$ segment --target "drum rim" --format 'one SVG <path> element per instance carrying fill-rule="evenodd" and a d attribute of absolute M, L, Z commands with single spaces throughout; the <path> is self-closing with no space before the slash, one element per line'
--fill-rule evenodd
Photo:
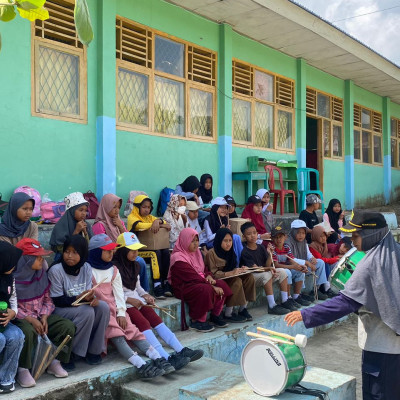
<path fill-rule="evenodd" d="M 331 284 L 331 281 L 334 275 L 339 268 L 343 266 L 342 265 L 346 263 L 347 259 L 356 252 L 358 251 L 356 247 L 354 247 L 344 254 L 335 267 L 331 272 L 329 277 L 329 281 Z"/>

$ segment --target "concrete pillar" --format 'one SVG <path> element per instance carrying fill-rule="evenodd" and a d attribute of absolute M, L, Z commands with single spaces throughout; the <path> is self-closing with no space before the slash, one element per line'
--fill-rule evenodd
<path fill-rule="evenodd" d="M 306 168 L 306 64 L 306 60 L 299 58 L 297 60 L 297 64 L 296 91 L 296 153 L 298 168 Z"/>
<path fill-rule="evenodd" d="M 390 203 L 391 199 L 391 174 L 392 170 L 391 163 L 391 100 L 387 97 L 383 97 L 382 118 L 382 127 L 383 163 L 384 185 L 384 192 L 385 204 Z"/>
<path fill-rule="evenodd" d="M 353 209 L 355 203 L 354 186 L 354 82 L 350 80 L 346 80 L 345 83 L 344 108 L 344 133 L 345 155 L 345 204 L 344 208 L 348 210 Z"/>

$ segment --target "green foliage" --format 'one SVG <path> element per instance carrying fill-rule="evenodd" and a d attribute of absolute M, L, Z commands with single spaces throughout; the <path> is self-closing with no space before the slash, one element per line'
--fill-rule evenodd
<path fill-rule="evenodd" d="M 86 0 L 75 0 L 74 16 L 75 24 L 79 39 L 84 44 L 88 46 L 93 39 L 94 35 L 92 27 L 91 22 L 88 6 Z"/>
<path fill-rule="evenodd" d="M 22 7 L 17 6 L 17 10 L 22 18 L 28 19 L 30 21 L 34 21 L 37 19 L 42 20 L 46 20 L 49 18 L 49 14 L 48 10 L 42 7 L 43 8 L 29 9 L 29 10 L 21 8 Z"/>
<path fill-rule="evenodd" d="M 0 21 L 6 22 L 10 21 L 15 18 L 16 14 L 14 8 L 14 6 L 10 5 L 11 6 L 3 5 L 5 6 L 0 6 Z"/>
<path fill-rule="evenodd" d="M 46 0 L 22 0 L 18 1 L 18 0 L 15 2 L 17 3 L 17 7 L 21 8 L 25 10 L 35 10 L 43 7 Z"/>

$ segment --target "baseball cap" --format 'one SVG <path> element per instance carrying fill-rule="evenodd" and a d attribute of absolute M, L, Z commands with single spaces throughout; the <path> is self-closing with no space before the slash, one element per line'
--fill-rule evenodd
<path fill-rule="evenodd" d="M 135 234 L 131 232 L 125 232 L 121 234 L 120 234 L 117 239 L 117 244 L 121 247 L 125 247 L 131 250 L 139 250 L 139 249 L 147 247 L 146 245 L 141 244 L 139 240 Z"/>
<path fill-rule="evenodd" d="M 104 234 L 97 234 L 99 235 L 95 235 L 90 239 L 89 244 L 89 251 L 97 248 L 101 248 L 103 250 L 111 250 L 115 249 L 118 245 L 118 244 L 113 242 L 109 237 L 108 235 Z"/>
<path fill-rule="evenodd" d="M 305 221 L 299 219 L 295 219 L 297 220 L 292 221 L 291 226 L 292 229 L 296 229 L 303 228 L 309 231 L 309 230 L 305 222 Z"/>
<path fill-rule="evenodd" d="M 272 228 L 271 233 L 271 237 L 275 237 L 281 234 L 286 235 L 287 233 L 285 229 L 280 226 L 275 226 L 277 227 Z"/>
<path fill-rule="evenodd" d="M 351 217 L 349 221 L 346 225 L 339 229 L 344 232 L 353 232 L 360 231 L 364 229 L 379 229 L 387 227 L 386 221 L 384 217 L 381 213 L 365 210 L 353 210 Z"/>
<path fill-rule="evenodd" d="M 225 195 L 227 196 L 224 196 L 224 198 L 228 204 L 229 205 L 235 205 L 236 207 L 236 203 L 233 197 L 229 195 Z"/>
<path fill-rule="evenodd" d="M 228 204 L 226 200 L 222 197 L 218 197 L 214 198 L 211 202 L 212 207 L 214 205 L 225 206 L 223 205 L 227 206 Z"/>
<path fill-rule="evenodd" d="M 41 246 L 40 242 L 34 239 L 30 238 L 24 238 L 18 242 L 15 246 L 16 247 L 23 251 L 23 255 L 42 256 L 46 256 L 54 252 L 50 251 L 51 250 L 46 250 Z"/>
<path fill-rule="evenodd" d="M 256 195 L 253 195 L 249 197 L 246 203 L 247 204 L 255 204 L 262 203 L 262 201 L 260 197 Z"/>
<path fill-rule="evenodd" d="M 315 194 L 311 193 L 306 196 L 306 204 L 309 205 L 317 203 L 322 203 L 321 199 Z"/>
<path fill-rule="evenodd" d="M 199 207 L 196 202 L 192 201 L 187 201 L 186 208 L 187 211 L 195 211 L 199 209 Z"/>

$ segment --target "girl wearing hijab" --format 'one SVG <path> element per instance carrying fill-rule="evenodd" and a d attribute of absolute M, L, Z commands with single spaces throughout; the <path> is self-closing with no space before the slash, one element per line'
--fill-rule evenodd
<path fill-rule="evenodd" d="M 191 228 L 185 228 L 180 234 L 171 256 L 171 265 L 168 278 L 174 290 L 175 297 L 182 300 L 181 313 L 181 318 L 182 330 L 187 329 L 185 313 L 185 303 L 189 305 L 190 325 L 190 329 L 200 332 L 210 332 L 215 328 L 207 322 L 207 313 L 211 310 L 210 320 L 216 327 L 226 327 L 227 325 L 221 315 L 222 309 L 226 299 L 233 294 L 226 282 L 213 279 L 210 273 L 206 268 L 199 247 L 199 240 L 197 232 Z"/>
<path fill-rule="evenodd" d="M 156 234 L 160 229 L 172 230 L 170 224 L 163 219 L 151 215 L 153 208 L 153 201 L 146 195 L 139 195 L 135 197 L 132 210 L 127 220 L 128 224 L 128 230 L 132 232 L 149 229 Z M 153 292 L 156 298 L 163 299 L 167 296 L 172 296 L 172 290 L 167 279 L 170 261 L 170 256 L 169 249 L 161 249 L 159 250 L 153 250 L 157 257 L 160 278 L 155 279 L 154 276 L 153 268 L 150 269 L 152 275 L 153 285 L 154 285 Z"/>
<path fill-rule="evenodd" d="M 175 193 L 184 197 L 188 200 L 193 200 L 199 205 L 201 204 L 197 193 L 201 185 L 197 177 L 192 175 L 192 176 L 187 177 L 182 183 L 177 185 L 175 191 Z"/>
<path fill-rule="evenodd" d="M 237 205 L 233 197 L 229 195 L 225 195 L 224 198 L 228 205 L 228 214 L 230 219 L 233 218 L 238 218 L 238 216 L 236 212 L 236 209 Z"/>
<path fill-rule="evenodd" d="M 358 312 L 358 343 L 362 350 L 362 382 L 363 400 L 388 399 L 400 399 L 400 382 L 399 378 L 400 358 L 400 293 L 400 247 L 393 237 L 382 214 L 365 210 L 354 210 L 353 214 L 349 223 L 341 228 L 342 233 L 352 233 L 352 241 L 357 250 L 366 253 L 347 282 L 343 291 L 336 297 L 316 306 L 291 313 L 284 317 L 288 325 L 292 326 L 301 320 L 307 328 L 311 328 L 329 323 L 353 312 Z"/>
<path fill-rule="evenodd" d="M 209 174 L 203 174 L 200 179 L 200 186 L 197 194 L 200 200 L 201 197 L 201 204 L 210 204 L 213 198 L 212 193 L 213 179 L 211 175 Z"/>
<path fill-rule="evenodd" d="M 250 273 L 238 276 L 237 275 L 247 271 L 246 267 L 237 268 L 236 257 L 233 248 L 233 234 L 228 228 L 220 228 L 217 232 L 214 241 L 214 246 L 206 255 L 205 260 L 205 264 L 208 268 L 215 279 L 228 278 L 226 282 L 230 288 L 233 294 L 227 301 L 224 316 L 224 320 L 232 322 L 238 322 L 251 321 L 252 317 L 247 310 L 247 305 L 249 301 L 255 301 L 256 297 L 256 293 L 254 276 Z M 238 313 L 232 311 L 234 306 L 239 306 Z"/>
<path fill-rule="evenodd" d="M 84 198 L 82 193 L 78 192 L 74 192 L 65 197 L 64 200 L 66 204 L 66 212 L 55 225 L 52 232 L 49 243 L 52 249 L 55 253 L 54 262 L 56 263 L 61 261 L 64 243 L 73 235 L 81 235 L 86 239 L 87 243 L 93 234 L 90 224 L 85 221 L 89 203 Z"/>
<path fill-rule="evenodd" d="M 19 242 L 23 238 L 28 237 L 38 240 L 38 227 L 36 223 L 30 220 L 35 204 L 35 200 L 23 192 L 13 194 L 1 220 L 0 229 L 0 241 L 5 241 L 13 245 Z"/>
<path fill-rule="evenodd" d="M 309 246 L 310 251 L 315 258 L 323 260 L 326 264 L 333 265 L 338 261 L 339 261 L 340 257 L 336 256 L 337 257 L 332 257 L 328 250 L 327 241 L 327 235 L 325 230 L 323 226 L 319 225 L 313 228 L 311 234 L 311 243 Z"/>
<path fill-rule="evenodd" d="M 51 284 L 50 289 L 50 295 L 55 306 L 54 314 L 72 321 L 76 325 L 76 330 L 72 345 L 71 362 L 62 365 L 67 371 L 75 368 L 74 360 L 85 358 L 88 364 L 92 365 L 101 364 L 101 353 L 105 351 L 105 331 L 110 318 L 109 306 L 104 301 L 100 301 L 96 298 L 92 289 L 92 270 L 87 261 L 88 255 L 88 241 L 81 235 L 73 235 L 64 242 L 61 262 L 50 267 L 48 271 L 48 277 Z M 84 294 L 86 295 L 81 301 L 82 305 L 76 306 L 71 305 Z"/>
<path fill-rule="evenodd" d="M 12 393 L 15 389 L 15 376 L 17 372 L 19 357 L 24 344 L 24 334 L 19 328 L 10 322 L 14 319 L 18 311 L 14 279 L 12 274 L 22 254 L 21 250 L 5 242 L 0 242 L 0 303 L 2 310 L 7 309 L 0 316 L 0 352 L 2 359 L 0 366 L 0 394 Z"/>
<path fill-rule="evenodd" d="M 47 263 L 43 257 L 53 253 L 44 249 L 38 241 L 30 238 L 24 238 L 15 246 L 23 251 L 23 255 L 19 260 L 14 274 L 18 304 L 18 310 L 16 324 L 23 332 L 25 336 L 24 346 L 20 356 L 17 380 L 21 387 L 33 387 L 36 383 L 29 371 L 32 367 L 32 355 L 37 342 L 38 335 L 47 335 L 54 345 L 59 346 L 67 335 L 74 337 L 75 327 L 71 321 L 52 314 L 55 307 L 50 297 L 50 284 L 47 274 Z M 65 348 L 49 366 L 47 372 L 59 378 L 67 377 L 68 373 L 62 367 L 60 361 L 68 364 L 71 351 L 71 340 Z"/>
<path fill-rule="evenodd" d="M 169 202 L 166 210 L 163 217 L 166 222 L 171 226 L 171 230 L 169 231 L 170 241 L 170 248 L 173 248 L 178 237 L 181 231 L 186 227 L 187 221 L 187 217 L 185 213 L 186 209 L 186 199 L 179 195 L 172 195 Z"/>
<path fill-rule="evenodd" d="M 121 233 L 128 232 L 123 221 L 121 219 L 119 215 L 122 204 L 122 199 L 114 194 L 110 193 L 104 195 L 101 200 L 94 223 L 92 227 L 93 232 L 95 235 L 105 233 L 115 242 Z M 149 282 L 146 269 L 146 264 L 143 258 L 137 256 L 137 261 L 140 265 L 140 279 L 142 287 L 149 291 Z"/>
<path fill-rule="evenodd" d="M 163 357 L 173 365 L 176 370 L 183 368 L 188 362 L 197 360 L 202 357 L 204 351 L 198 350 L 192 350 L 182 346 L 174 333 L 166 326 L 162 320 L 148 304 L 152 305 L 155 304 L 155 299 L 142 288 L 138 279 L 138 266 L 136 259 L 139 249 L 145 247 L 139 241 L 136 235 L 132 233 L 124 233 L 119 236 L 117 240 L 119 247 L 114 256 L 113 261 L 114 265 L 118 268 L 121 276 L 125 300 L 128 314 L 131 320 L 145 336 L 147 340 L 160 354 Z M 176 353 L 170 356 L 164 349 L 154 334 L 151 328 L 154 328 L 158 334 Z"/>
<path fill-rule="evenodd" d="M 341 202 L 337 199 L 331 199 L 327 208 L 323 216 L 323 220 L 333 232 L 329 236 L 326 243 L 336 243 L 341 237 L 339 229 L 343 226 L 344 218 L 344 213 L 341 207 Z"/>
<path fill-rule="evenodd" d="M 274 225 L 274 221 L 272 212 L 273 210 L 273 204 L 270 203 L 270 194 L 268 190 L 263 188 L 261 189 L 260 189 L 256 192 L 256 196 L 260 197 L 262 201 L 262 214 L 264 225 L 267 231 L 271 232 L 272 228 Z"/>

